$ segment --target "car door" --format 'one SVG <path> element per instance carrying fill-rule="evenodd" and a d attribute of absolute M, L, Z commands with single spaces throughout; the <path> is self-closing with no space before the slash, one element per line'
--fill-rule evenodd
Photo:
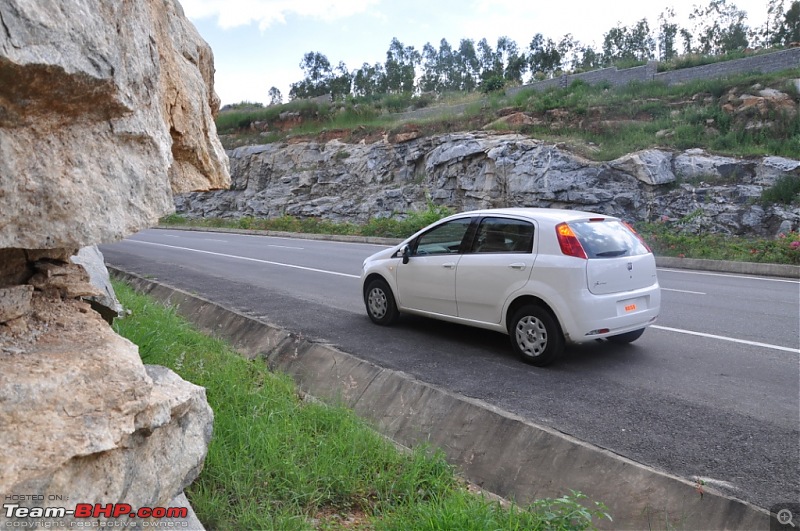
<path fill-rule="evenodd" d="M 399 306 L 403 309 L 420 311 L 450 316 L 457 316 L 455 285 L 456 287 L 456 269 L 461 258 L 462 243 L 473 218 L 465 216 L 436 226 L 419 236 L 411 245 L 408 263 L 397 265 L 397 297 Z"/>
<path fill-rule="evenodd" d="M 478 226 L 475 237 L 469 252 L 465 253 L 458 264 L 456 274 L 456 294 L 458 317 L 488 323 L 499 323 L 505 301 L 516 291 L 523 287 L 528 280 L 535 261 L 534 245 L 535 227 L 531 221 L 500 217 L 484 217 Z"/>

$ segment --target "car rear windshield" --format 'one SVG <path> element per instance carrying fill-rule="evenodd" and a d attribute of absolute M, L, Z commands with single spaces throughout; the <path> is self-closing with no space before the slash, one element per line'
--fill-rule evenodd
<path fill-rule="evenodd" d="M 588 258 L 610 258 L 640 255 L 649 253 L 648 249 L 632 231 L 621 222 L 616 220 L 569 222 L 569 226 L 572 228 L 585 251 Z"/>

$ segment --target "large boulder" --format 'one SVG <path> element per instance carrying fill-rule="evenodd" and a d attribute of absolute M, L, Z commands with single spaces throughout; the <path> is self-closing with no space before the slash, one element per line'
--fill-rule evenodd
<path fill-rule="evenodd" d="M 229 185 L 228 159 L 215 132 L 214 118 L 220 103 L 213 90 L 213 56 L 175 0 L 49 2 L 0 1 L 0 257 L 0 493 L 21 507 L 74 507 L 78 503 L 163 507 L 185 502 L 181 493 L 202 468 L 213 420 L 203 389 L 186 382 L 165 368 L 144 366 L 134 345 L 116 334 L 84 298 L 110 318 L 120 311 L 95 244 L 114 241 L 149 226 L 174 209 L 173 193 L 224 188 Z M 40 518 L 27 519 L 2 511 L 0 527 L 42 527 Z M 102 527 L 145 523 L 126 517 L 122 522 L 80 521 Z M 46 523 L 48 527 L 74 526 L 68 518 Z"/>
<path fill-rule="evenodd" d="M 213 118 L 220 104 L 213 90 L 213 57 L 210 49 L 187 19 L 176 0 L 52 2 L 4 1 L 0 5 L 0 138 L 0 248 L 44 249 L 57 247 L 72 248 L 113 241 L 154 224 L 159 217 L 174 210 L 172 192 L 225 188 L 229 182 L 226 156 L 217 137 Z"/>
<path fill-rule="evenodd" d="M 15 336 L 5 335 L 0 352 L 0 467 L 0 493 L 26 494 L 26 499 L 14 501 L 25 507 L 48 506 L 46 500 L 69 498 L 62 503 L 69 510 L 79 503 L 127 503 L 135 509 L 148 506 L 165 507 L 196 477 L 202 467 L 214 417 L 206 401 L 204 389 L 184 381 L 164 367 L 143 366 L 135 345 L 119 336 L 83 301 L 34 297 L 34 317 L 29 318 L 27 333 Z M 0 512 L 0 527 L 20 526 L 21 519 Z"/>

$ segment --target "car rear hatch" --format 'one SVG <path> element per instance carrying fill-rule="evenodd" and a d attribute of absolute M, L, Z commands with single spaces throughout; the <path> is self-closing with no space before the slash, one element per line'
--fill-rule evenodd
<path fill-rule="evenodd" d="M 568 223 L 587 255 L 587 285 L 590 292 L 599 295 L 631 291 L 651 286 L 657 281 L 654 257 L 642 239 L 625 223 L 615 219 L 598 218 L 585 221 L 573 221 Z"/>

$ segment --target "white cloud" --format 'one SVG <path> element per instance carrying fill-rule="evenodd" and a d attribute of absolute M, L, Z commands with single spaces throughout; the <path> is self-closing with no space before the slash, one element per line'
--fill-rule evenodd
<path fill-rule="evenodd" d="M 363 12 L 371 6 L 377 4 L 380 0 L 220 0 L 182 0 L 181 3 L 187 17 L 194 20 L 215 17 L 221 29 L 229 29 L 250 24 L 255 22 L 262 31 L 276 23 L 284 23 L 288 15 L 317 18 L 328 21 L 347 17 Z"/>

